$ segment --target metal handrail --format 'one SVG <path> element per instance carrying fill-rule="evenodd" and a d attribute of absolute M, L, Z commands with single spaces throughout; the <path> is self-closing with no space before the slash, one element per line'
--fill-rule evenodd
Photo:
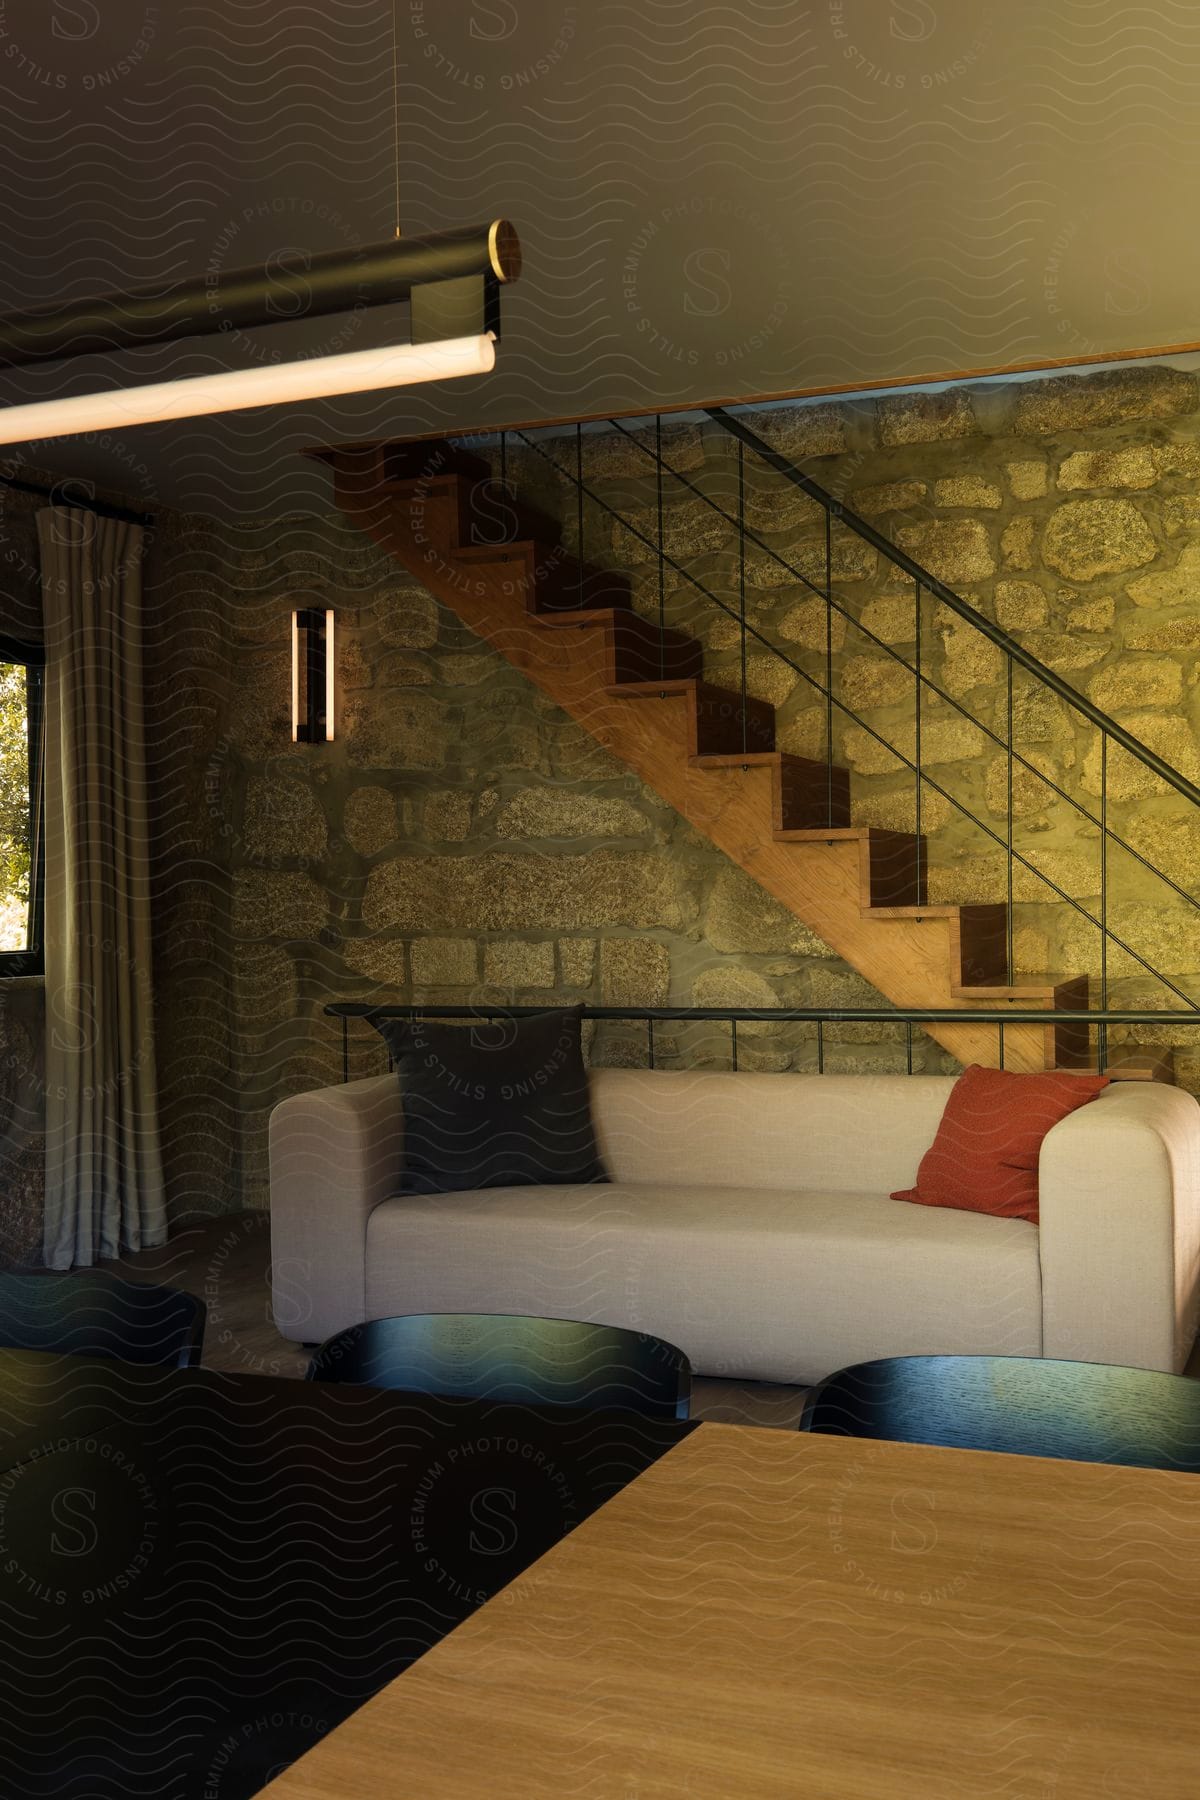
<path fill-rule="evenodd" d="M 661 1007 L 623 1008 L 583 1004 L 579 1009 L 584 1020 L 787 1023 L 957 1023 L 995 1025 L 1038 1024 L 1139 1025 L 1160 1024 L 1165 1020 L 1200 1024 L 1200 1007 L 1185 1009 L 1097 1009 L 1093 1010 L 1003 1007 L 879 1008 L 725 1008 Z M 550 1009 L 545 1005 L 495 1005 L 332 1002 L 323 1007 L 326 1015 L 345 1019 L 406 1018 L 478 1019 L 483 1021 L 544 1015 Z"/>
<path fill-rule="evenodd" d="M 512 433 L 557 473 L 572 482 L 581 501 L 585 497 L 621 524 L 624 530 L 658 555 L 661 565 L 667 565 L 738 625 L 744 637 L 751 636 L 768 651 L 854 723 L 1008 854 L 1010 870 L 1013 861 L 1018 862 L 1078 914 L 1155 979 L 1190 1005 L 1189 996 L 1121 937 L 1108 923 L 1106 915 L 1099 918 L 991 827 L 960 800 L 834 694 L 831 685 L 826 687 L 746 619 L 744 609 L 738 611 L 704 584 L 684 566 L 600 496 L 584 481 L 580 467 L 570 472 L 534 440 L 518 429 Z M 1100 823 L 1087 807 L 1070 795 L 1009 746 L 921 671 L 900 658 L 893 648 L 866 632 L 879 646 L 958 711 L 965 718 L 1049 786 L 1073 808 L 1094 823 Z M 1101 827 L 1107 838 L 1113 840 L 1195 909 L 1200 911 L 1200 902 L 1155 866 L 1106 823 Z M 837 601 L 800 575 L 813 594 L 850 621 L 853 617 Z M 692 491 L 724 517 L 723 509 L 700 490 Z M 760 545 L 786 567 L 791 566 L 766 544 Z M 675 474 L 660 456 L 654 458 L 662 470 Z"/>
<path fill-rule="evenodd" d="M 1035 657 L 997 625 L 980 614 L 883 534 L 836 498 L 743 423 L 718 406 L 706 409 L 711 418 L 786 478 L 922 586 L 957 616 L 962 618 L 1037 679 L 1082 714 L 1085 718 L 1195 805 L 1200 806 L 1200 790 L 1050 668 Z"/>

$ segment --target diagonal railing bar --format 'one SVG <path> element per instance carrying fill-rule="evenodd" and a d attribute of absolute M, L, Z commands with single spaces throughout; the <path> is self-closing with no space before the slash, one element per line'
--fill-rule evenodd
<path fill-rule="evenodd" d="M 915 580 L 1030 673 L 1193 804 L 1200 808 L 1200 790 L 1149 748 L 996 625 L 974 609 L 895 544 L 794 465 L 751 430 L 720 407 L 707 408 L 710 418 L 752 450 L 786 479 L 803 490 L 851 530 Z"/>
<path fill-rule="evenodd" d="M 828 694 L 819 681 L 746 620 L 744 630 L 812 688 L 832 701 L 834 706 L 981 831 L 1008 854 L 1008 842 L 947 789 L 891 743 L 835 695 Z M 1097 928 L 1155 980 L 1162 983 L 1191 1010 L 1196 1002 L 1090 911 L 1015 847 L 1010 854 L 1089 924 Z M 581 484 L 587 497 L 660 558 L 708 600 L 741 626 L 738 612 L 647 536 L 586 484 Z M 1176 891 L 1193 907 L 1200 907 L 1200 903 L 1128 846 L 1124 846 L 1153 874 Z M 519 430 L 515 434 L 560 475 L 572 476 L 554 458 Z M 1043 780 L 1048 780 L 1032 765 L 1028 766 Z M 1079 804 L 1064 794 L 1070 804 Z M 1003 748 L 1003 740 L 993 738 Z"/>

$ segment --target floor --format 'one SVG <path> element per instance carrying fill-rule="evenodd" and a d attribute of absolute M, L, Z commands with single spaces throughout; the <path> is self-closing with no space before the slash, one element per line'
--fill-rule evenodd
<path fill-rule="evenodd" d="M 257 1210 L 209 1221 L 180 1232 L 164 1247 L 129 1255 L 107 1267 L 143 1279 L 155 1279 L 184 1288 L 205 1300 L 208 1309 L 203 1364 L 214 1369 L 301 1378 L 309 1356 L 278 1333 L 273 1322 L 268 1281 L 269 1249 L 269 1214 Z M 693 1418 L 795 1430 L 806 1390 L 800 1388 L 697 1377 L 693 1385 Z"/>

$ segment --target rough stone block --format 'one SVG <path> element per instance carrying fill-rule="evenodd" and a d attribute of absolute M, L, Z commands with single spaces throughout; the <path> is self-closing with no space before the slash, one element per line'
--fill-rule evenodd
<path fill-rule="evenodd" d="M 1042 553 L 1047 565 L 1073 580 L 1089 580 L 1101 575 L 1122 572 L 1151 562 L 1157 554 L 1156 542 L 1143 516 L 1131 501 L 1120 499 L 1101 499 L 1065 502 L 1054 511 L 1043 535 Z"/>
<path fill-rule="evenodd" d="M 722 864 L 712 885 L 704 918 L 704 942 L 713 950 L 723 953 L 768 953 L 778 955 L 795 954 L 817 956 L 829 954 L 825 945 L 804 925 L 745 872 L 732 864 Z"/>
<path fill-rule="evenodd" d="M 788 642 L 798 644 L 807 649 L 824 651 L 827 643 L 827 633 L 834 653 L 842 649 L 846 636 L 846 620 L 841 613 L 827 606 L 822 598 L 814 596 L 802 600 L 790 608 L 780 621 L 777 628 L 779 636 Z"/>
<path fill-rule="evenodd" d="M 669 857 L 650 853 L 631 853 L 602 849 L 578 855 L 511 854 L 495 851 L 474 857 L 407 856 L 377 865 L 370 874 L 363 901 L 363 920 L 370 929 L 421 930 L 438 924 L 465 931 L 564 930 L 618 925 L 638 929 L 658 927 L 677 928 L 685 922 L 678 869 Z"/>
<path fill-rule="evenodd" d="M 1002 505 L 1002 493 L 992 482 L 978 475 L 965 474 L 941 479 L 936 482 L 934 492 L 934 504 L 943 508 L 967 508 L 996 509 Z"/>
<path fill-rule="evenodd" d="M 1152 608 L 1200 602 L 1200 543 L 1185 545 L 1172 569 L 1138 578 L 1126 586 L 1125 592 L 1138 606 Z"/>
<path fill-rule="evenodd" d="M 916 614 L 914 593 L 909 591 L 902 594 L 880 596 L 866 603 L 862 610 L 861 621 L 863 627 L 884 642 L 893 645 L 900 645 L 914 642 L 916 633 Z"/>
<path fill-rule="evenodd" d="M 1070 632 L 1058 631 L 1039 631 L 1026 635 L 1025 647 L 1044 664 L 1059 674 L 1078 673 L 1100 662 L 1108 653 L 1111 646 L 1104 642 L 1098 643 L 1082 639 Z"/>
<path fill-rule="evenodd" d="M 373 602 L 374 625 L 383 648 L 397 650 L 430 649 L 437 645 L 439 634 L 439 609 L 437 603 L 425 589 L 415 583 L 408 586 L 388 590 L 375 596 Z"/>
<path fill-rule="evenodd" d="M 601 945 L 601 1005 L 632 1008 L 666 1006 L 670 999 L 670 957 L 667 945 L 648 939 L 618 939 L 606 938 Z"/>
<path fill-rule="evenodd" d="M 430 771 L 440 769 L 446 760 L 450 742 L 449 716 L 443 703 L 429 695 L 409 691 L 393 694 L 385 708 L 369 695 L 357 696 L 347 705 L 343 731 L 350 760 L 357 769 L 379 768 Z"/>
<path fill-rule="evenodd" d="M 1180 495 L 1167 497 L 1163 502 L 1162 518 L 1164 529 L 1170 537 L 1186 532 L 1200 530 L 1200 495 Z"/>
<path fill-rule="evenodd" d="M 835 403 L 811 402 L 792 404 L 743 415 L 748 426 L 780 453 L 792 460 L 840 454 L 846 450 L 845 409 Z"/>
<path fill-rule="evenodd" d="M 410 948 L 413 985 L 424 987 L 449 987 L 472 986 L 478 981 L 478 944 L 472 939 L 429 937 L 416 939 Z"/>
<path fill-rule="evenodd" d="M 839 685 L 841 701 L 858 712 L 903 701 L 913 704 L 914 676 L 898 662 L 890 658 L 876 655 L 859 655 L 849 657 L 842 667 Z"/>
<path fill-rule="evenodd" d="M 363 855 L 374 855 L 396 839 L 399 834 L 396 805 L 392 795 L 378 786 L 353 789 L 346 802 L 343 815 L 343 832 L 351 848 Z"/>
<path fill-rule="evenodd" d="M 1123 658 L 1100 671 L 1088 684 L 1088 694 L 1096 705 L 1109 712 L 1117 709 L 1177 705 L 1183 697 L 1182 671 L 1178 663 L 1166 657 L 1138 656 Z"/>
<path fill-rule="evenodd" d="M 563 938 L 558 941 L 558 953 L 560 973 L 563 984 L 571 988 L 584 989 L 591 987 L 594 975 L 596 946 L 594 940 L 587 938 Z"/>
<path fill-rule="evenodd" d="M 850 501 L 851 509 L 868 518 L 895 511 L 907 510 L 919 504 L 926 496 L 928 489 L 924 482 L 913 480 L 900 480 L 866 486 L 852 491 Z"/>
<path fill-rule="evenodd" d="M 1106 780 L 1109 802 L 1120 803 L 1173 792 L 1168 785 L 1156 776 L 1137 758 L 1110 740 L 1108 744 L 1106 777 L 1102 779 L 1102 761 L 1104 754 L 1098 733 L 1084 758 L 1082 784 L 1087 793 L 1099 797 Z M 1132 713 L 1121 712 L 1114 715 L 1117 722 L 1139 742 L 1159 756 L 1174 770 L 1192 783 L 1200 783 L 1200 754 L 1194 733 L 1187 718 L 1151 712 Z"/>
<path fill-rule="evenodd" d="M 978 427 L 970 397 L 960 389 L 935 393 L 919 391 L 886 396 L 875 402 L 880 442 L 887 447 L 964 438 L 976 434 Z"/>
<path fill-rule="evenodd" d="M 1128 627 L 1125 634 L 1126 646 L 1131 649 L 1188 651 L 1200 649 L 1200 617 L 1194 614 L 1190 616 L 1178 616 L 1152 622 L 1134 620 Z"/>
<path fill-rule="evenodd" d="M 1133 420 L 1162 418 L 1197 410 L 1198 393 L 1195 377 L 1163 366 L 1058 376 L 1023 386 L 1018 392 L 1014 426 L 1015 433 L 1094 429 Z"/>
<path fill-rule="evenodd" d="M 702 971 L 692 983 L 691 1002 L 696 1008 L 777 1008 L 781 1003 L 776 989 L 762 976 L 748 969 L 732 967 L 714 967 Z M 739 1026 L 739 1034 L 755 1035 L 760 1029 L 748 1022 Z"/>
<path fill-rule="evenodd" d="M 508 988 L 553 988 L 555 981 L 555 951 L 553 942 L 515 939 L 488 943 L 484 946 L 484 982 Z"/>
<path fill-rule="evenodd" d="M 651 831 L 650 821 L 630 801 L 548 787 L 529 787 L 502 806 L 495 822 L 495 832 L 498 837 L 548 840 L 646 837 Z"/>
<path fill-rule="evenodd" d="M 1036 521 L 1031 517 L 1022 517 L 1010 521 L 1001 533 L 1000 546 L 1005 564 L 1009 569 L 1024 570 L 1031 568 L 1033 564 L 1033 544 L 1036 531 Z"/>
<path fill-rule="evenodd" d="M 293 856 L 317 857 L 324 852 L 327 842 L 326 822 L 315 794 L 299 771 L 295 776 L 251 775 L 247 783 L 243 824 L 242 847 L 247 854 L 260 857 Z"/>
<path fill-rule="evenodd" d="M 1045 463 L 1040 460 L 1026 459 L 1007 463 L 1005 467 L 1012 496 L 1018 500 L 1030 500 L 1044 497 L 1048 489 L 1048 473 Z"/>
<path fill-rule="evenodd" d="M 623 477 L 655 477 L 656 427 L 637 425 L 631 420 L 622 420 L 623 431 L 585 431 L 582 435 L 583 470 L 585 482 Z M 670 468 L 684 474 L 702 467 L 705 458 L 701 421 L 664 425 L 661 434 L 661 455 Z M 575 447 L 573 434 L 566 444 L 556 442 L 547 448 L 560 467 L 575 469 Z"/>
<path fill-rule="evenodd" d="M 470 835 L 472 798 L 469 792 L 444 790 L 428 796 L 422 813 L 423 829 L 426 837 L 434 841 L 451 842 L 463 841 Z"/>
<path fill-rule="evenodd" d="M 1019 580 L 1002 580 L 997 582 L 995 592 L 997 623 L 1006 631 L 1023 630 L 1044 624 L 1048 616 L 1048 602 L 1042 589 L 1032 582 Z"/>
<path fill-rule="evenodd" d="M 328 896 L 319 884 L 307 874 L 283 871 L 247 869 L 236 873 L 233 884 L 231 928 L 234 938 L 248 943 L 269 940 L 315 940 L 324 926 L 329 908 Z"/>
<path fill-rule="evenodd" d="M 938 520 L 915 526 L 901 527 L 897 534 L 897 542 L 932 574 L 948 584 L 985 579 L 995 573 L 996 566 L 989 531 L 982 522 L 970 520 Z"/>
<path fill-rule="evenodd" d="M 1057 487 L 1064 491 L 1106 488 L 1144 489 L 1154 485 L 1159 473 L 1151 448 L 1141 445 L 1102 451 L 1075 451 L 1060 464 L 1057 477 Z"/>
<path fill-rule="evenodd" d="M 393 993 L 399 993 L 407 985 L 406 958 L 406 940 L 392 937 L 375 937 L 345 940 L 342 947 L 342 957 L 348 968 Z"/>

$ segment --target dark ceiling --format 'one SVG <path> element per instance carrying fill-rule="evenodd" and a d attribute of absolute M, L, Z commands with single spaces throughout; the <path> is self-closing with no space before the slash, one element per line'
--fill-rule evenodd
<path fill-rule="evenodd" d="M 88 472 L 140 496 L 198 509 L 289 510 L 320 499 L 323 480 L 293 453 L 308 442 L 913 375 L 1198 338 L 1195 208 L 1200 126 L 1200 10 L 1182 0 L 1130 6 L 1086 0 L 735 0 L 219 0 L 171 5 L 140 0 L 0 0 L 5 182 L 0 302 L 14 306 L 389 236 L 394 222 L 393 40 L 398 54 L 399 208 L 409 233 L 511 215 L 526 245 L 526 275 L 507 298 L 501 362 L 494 376 L 438 388 L 29 447 L 8 460 Z M 376 313 L 8 377 L 4 399 L 383 341 L 405 322 Z"/>

